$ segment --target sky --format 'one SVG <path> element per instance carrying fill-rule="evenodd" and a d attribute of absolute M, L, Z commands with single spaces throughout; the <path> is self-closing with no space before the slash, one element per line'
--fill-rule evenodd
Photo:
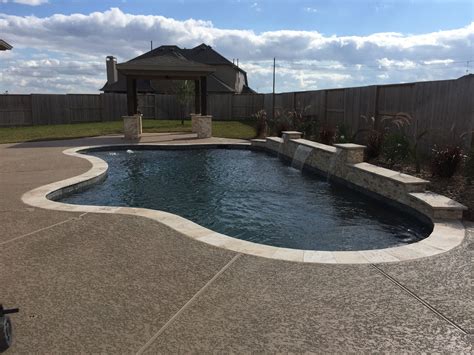
<path fill-rule="evenodd" d="M 0 0 L 0 38 L 14 46 L 13 50 L 0 52 L 0 93 L 97 93 L 106 81 L 105 57 L 113 54 L 121 63 L 149 50 L 151 40 L 154 47 L 165 44 L 174 44 L 188 49 L 205 42 L 230 60 L 239 58 L 239 66 L 247 72 L 249 86 L 259 92 L 272 92 L 272 58 L 276 58 L 276 92 L 282 92 L 431 80 L 454 79 L 474 71 L 474 0 L 365 0 L 313 1 L 179 0 L 146 1 L 142 0 Z"/>

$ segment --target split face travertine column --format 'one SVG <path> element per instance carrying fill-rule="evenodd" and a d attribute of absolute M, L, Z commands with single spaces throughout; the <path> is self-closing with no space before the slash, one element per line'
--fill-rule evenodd
<path fill-rule="evenodd" d="M 137 115 L 129 116 L 122 116 L 124 125 L 123 124 L 124 130 L 124 139 L 127 140 L 139 140 L 142 134 L 142 115 L 140 114 L 135 114 Z"/>
<path fill-rule="evenodd" d="M 192 131 L 193 133 L 197 133 L 198 138 L 211 138 L 212 136 L 212 116 L 210 115 L 191 114 L 192 126 Z"/>

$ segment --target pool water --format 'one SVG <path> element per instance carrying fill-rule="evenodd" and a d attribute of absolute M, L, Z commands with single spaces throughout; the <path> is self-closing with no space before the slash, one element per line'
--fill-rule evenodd
<path fill-rule="evenodd" d="M 88 153 L 104 160 L 109 164 L 108 177 L 104 182 L 62 199 L 63 202 L 79 204 L 140 207 L 171 212 L 220 233 L 248 241 L 282 247 L 313 250 L 364 250 L 391 247 L 415 242 L 427 236 L 432 228 L 409 215 L 342 185 L 330 183 L 324 178 L 295 169 L 267 153 L 248 150 L 220 149 L 194 149 L 190 150 L 141 150 L 103 151 Z"/>

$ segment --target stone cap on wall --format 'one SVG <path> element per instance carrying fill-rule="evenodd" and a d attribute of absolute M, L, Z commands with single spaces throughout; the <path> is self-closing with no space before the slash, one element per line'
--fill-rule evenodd
<path fill-rule="evenodd" d="M 419 193 L 411 193 L 410 195 L 421 201 L 429 206 L 434 209 L 440 209 L 461 210 L 463 211 L 469 209 L 463 205 L 458 202 L 447 197 L 430 191 Z"/>
<path fill-rule="evenodd" d="M 303 145 L 320 150 L 331 153 L 335 153 L 338 149 L 335 147 L 316 142 L 304 139 L 293 139 L 292 141 L 299 144 Z"/>
<path fill-rule="evenodd" d="M 296 131 L 282 131 L 282 137 L 284 142 L 287 143 L 292 139 L 298 139 L 302 137 L 302 132 Z"/>
<path fill-rule="evenodd" d="M 333 144 L 333 146 L 344 149 L 349 150 L 357 150 L 362 149 L 363 151 L 366 147 L 365 145 L 361 145 L 352 143 L 336 143 L 338 144 Z"/>
<path fill-rule="evenodd" d="M 283 139 L 279 137 L 267 137 L 266 140 L 269 141 L 280 143 L 283 143 Z"/>
<path fill-rule="evenodd" d="M 405 174 L 378 166 L 369 163 L 363 162 L 354 165 L 355 168 L 363 170 L 373 174 L 375 174 L 391 179 L 404 184 L 416 184 L 425 185 L 429 183 L 429 181 L 409 175 Z"/>

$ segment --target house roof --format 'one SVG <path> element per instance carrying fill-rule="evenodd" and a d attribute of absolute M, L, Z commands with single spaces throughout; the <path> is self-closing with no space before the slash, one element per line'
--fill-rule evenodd
<path fill-rule="evenodd" d="M 146 58 L 159 56 L 164 55 L 171 53 L 178 53 L 187 59 L 193 61 L 205 64 L 212 65 L 229 65 L 233 66 L 241 72 L 245 73 L 245 71 L 235 65 L 223 56 L 217 52 L 210 46 L 203 43 L 191 49 L 181 48 L 175 45 L 163 45 L 154 49 L 135 58 L 136 59 Z"/>
<path fill-rule="evenodd" d="M 233 65 L 230 61 L 214 50 L 209 46 L 204 43 L 191 49 L 182 49 L 183 55 L 187 57 L 188 59 L 207 64 L 214 65 L 218 65 L 222 64 Z"/>
<path fill-rule="evenodd" d="M 223 92 L 227 93 L 236 91 L 232 88 L 213 74 L 211 74 L 208 78 L 207 85 L 208 91 L 217 92 Z"/>
<path fill-rule="evenodd" d="M 0 40 L 0 50 L 11 50 L 13 47 L 5 41 L 1 39 Z"/>
<path fill-rule="evenodd" d="M 232 65 L 232 63 L 209 46 L 203 43 L 191 49 L 182 49 L 175 45 L 163 45 L 152 50 L 139 56 L 134 59 L 140 59 L 153 57 L 170 54 L 171 53 L 178 53 L 188 60 L 211 65 L 226 64 Z"/>
<path fill-rule="evenodd" d="M 249 87 L 250 86 L 244 85 L 242 90 L 241 93 L 244 94 L 256 94 L 257 92 Z"/>

